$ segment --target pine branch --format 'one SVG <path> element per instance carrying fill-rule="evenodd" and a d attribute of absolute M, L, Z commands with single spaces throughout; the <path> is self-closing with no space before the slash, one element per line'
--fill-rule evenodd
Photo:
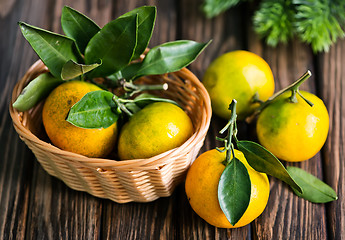
<path fill-rule="evenodd" d="M 344 0 L 262 0 L 258 8 L 255 12 L 253 18 L 253 26 L 258 35 L 265 39 L 267 44 L 271 46 L 276 46 L 279 42 L 286 43 L 294 36 L 298 36 L 303 42 L 310 44 L 314 52 L 328 51 L 330 46 L 340 38 L 345 37 L 344 27 L 345 25 L 345 4 Z M 204 0 L 203 9 L 207 17 L 213 17 L 238 4 L 242 0 Z"/>
<path fill-rule="evenodd" d="M 291 1 L 279 0 L 278 1 L 272 0 L 265 0 L 261 2 L 258 10 L 255 13 L 253 19 L 253 25 L 254 29 L 261 37 L 266 39 L 266 43 L 271 46 L 276 46 L 280 42 L 285 43 L 292 38 L 293 34 L 294 9 Z"/>
<path fill-rule="evenodd" d="M 315 1 L 313 0 L 294 0 L 293 3 L 296 9 L 295 22 L 295 28 L 298 35 L 301 39 L 303 41 L 310 44 L 314 52 L 318 52 L 323 51 L 327 52 L 332 44 L 335 43 L 338 38 L 343 38 L 345 34 L 340 25 L 338 18 L 341 22 L 345 18 L 344 13 L 344 4 L 335 5 L 333 2 L 322 0 Z"/>

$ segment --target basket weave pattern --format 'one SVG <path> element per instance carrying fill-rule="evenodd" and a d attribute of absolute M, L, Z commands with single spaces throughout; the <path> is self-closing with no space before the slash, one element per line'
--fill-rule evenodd
<path fill-rule="evenodd" d="M 170 196 L 176 185 L 183 181 L 186 171 L 197 155 L 202 146 L 209 127 L 211 116 L 211 109 L 209 96 L 206 90 L 195 75 L 185 68 L 177 72 L 160 76 L 143 77 L 139 81 L 148 84 L 158 84 L 169 83 L 169 89 L 163 93 L 159 91 L 153 93 L 175 100 L 180 104 L 192 120 L 196 132 L 181 146 L 148 159 L 142 159 L 119 161 L 108 159 L 90 158 L 77 154 L 62 150 L 50 144 L 44 132 L 41 119 L 42 103 L 27 112 L 19 112 L 11 106 L 26 85 L 39 74 L 48 71 L 44 64 L 40 60 L 31 66 L 22 79 L 18 82 L 14 88 L 10 105 L 10 113 L 15 129 L 20 137 L 33 152 L 42 166 L 49 174 L 58 178 L 71 188 L 76 190 L 88 192 L 95 197 L 106 198 L 119 203 L 132 202 L 149 202 L 161 197 Z"/>

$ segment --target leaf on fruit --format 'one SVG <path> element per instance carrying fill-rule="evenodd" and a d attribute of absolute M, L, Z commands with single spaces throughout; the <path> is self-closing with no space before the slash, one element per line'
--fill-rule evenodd
<path fill-rule="evenodd" d="M 287 170 L 293 178 L 299 185 L 302 188 L 303 192 L 302 194 L 294 188 L 292 188 L 296 195 L 314 203 L 324 203 L 336 200 L 338 199 L 336 192 L 328 185 L 316 177 L 309 173 L 299 168 L 290 166 L 287 169 Z"/>
<path fill-rule="evenodd" d="M 288 184 L 301 193 L 303 191 L 290 175 L 289 173 L 280 161 L 271 153 L 266 149 L 260 145 L 254 142 L 248 141 L 238 141 L 237 144 L 238 149 L 243 153 L 250 166 L 259 172 L 263 172 L 281 180 Z"/>
<path fill-rule="evenodd" d="M 226 167 L 221 175 L 218 187 L 218 197 L 220 206 L 225 215 L 229 221 L 233 226 L 239 221 L 248 207 L 250 201 L 251 191 L 251 183 L 249 175 L 247 170 L 243 163 L 234 157 Z"/>
<path fill-rule="evenodd" d="M 114 95 L 110 92 L 105 90 L 99 90 L 97 91 L 89 92 L 79 101 L 75 104 L 73 106 L 70 111 L 66 120 L 72 124 L 78 127 L 91 129 L 106 128 L 110 126 L 118 120 L 119 114 L 113 109 L 116 109 L 116 105 L 112 99 Z"/>

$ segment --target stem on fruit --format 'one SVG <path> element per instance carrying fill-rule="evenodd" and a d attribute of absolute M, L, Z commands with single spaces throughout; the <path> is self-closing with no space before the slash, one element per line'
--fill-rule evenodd
<path fill-rule="evenodd" d="M 224 148 L 215 148 L 219 151 L 222 152 L 226 151 L 226 158 L 223 162 L 224 165 L 228 165 L 230 163 L 231 159 L 231 154 L 234 158 L 234 144 L 233 146 L 232 141 L 233 137 L 236 141 L 238 139 L 236 138 L 237 132 L 236 118 L 237 120 L 236 107 L 237 102 L 234 98 L 229 106 L 229 110 L 231 111 L 231 115 L 229 120 L 225 127 L 218 133 L 222 134 L 227 130 L 228 132 L 226 137 L 222 138 L 216 137 L 216 139 L 224 142 Z"/>
<path fill-rule="evenodd" d="M 296 94 L 297 94 L 311 106 L 313 106 L 313 103 L 312 103 L 308 100 L 299 92 L 299 88 L 301 84 L 305 81 L 311 76 L 311 72 L 308 70 L 305 74 L 300 77 L 300 79 L 299 79 L 288 87 L 287 91 L 290 90 L 292 91 L 292 94 L 290 98 L 290 101 L 296 103 L 297 101 L 297 99 Z"/>
<path fill-rule="evenodd" d="M 133 115 L 132 112 L 131 112 L 126 108 L 125 104 L 122 103 L 120 99 L 122 98 L 120 98 L 115 95 L 114 94 L 113 98 L 112 98 L 116 105 L 117 106 L 116 110 L 120 115 L 123 112 L 127 114 L 130 118 Z"/>
<path fill-rule="evenodd" d="M 258 103 L 262 104 L 263 102 L 263 101 L 259 99 L 259 93 L 257 92 L 256 91 L 252 99 L 252 103 Z"/>
<path fill-rule="evenodd" d="M 128 81 L 124 81 L 122 86 L 126 92 L 125 97 L 126 98 L 132 97 L 135 94 L 143 91 L 152 90 L 166 90 L 168 89 L 168 85 L 167 83 L 155 85 L 147 85 L 145 84 L 141 85 L 133 84 L 132 81 L 126 82 Z"/>
<path fill-rule="evenodd" d="M 299 91 L 299 89 L 300 85 L 304 82 L 312 75 L 310 70 L 307 71 L 307 72 L 303 74 L 300 78 L 290 85 L 283 89 L 279 91 L 273 95 L 267 100 L 260 105 L 257 109 L 252 116 L 251 116 L 246 120 L 249 122 L 256 116 L 267 106 L 272 102 L 279 96 L 288 91 L 291 91 L 292 93 L 290 97 L 289 98 L 291 102 L 297 102 L 296 94 L 300 95 L 304 101 L 305 100 L 310 106 L 313 106 L 313 103 L 308 100 L 304 97 L 302 95 Z"/>
<path fill-rule="evenodd" d="M 305 101 L 312 107 L 314 104 L 303 96 L 298 90 L 297 92 L 304 101 Z"/>

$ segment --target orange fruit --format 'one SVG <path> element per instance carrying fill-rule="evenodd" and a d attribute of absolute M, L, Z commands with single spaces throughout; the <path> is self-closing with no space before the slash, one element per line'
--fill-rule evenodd
<path fill-rule="evenodd" d="M 215 114 L 227 120 L 229 119 L 231 112 L 228 110 L 229 104 L 233 99 L 236 99 L 238 103 L 236 112 L 239 120 L 243 119 L 251 114 L 259 105 L 259 103 L 254 103 L 253 100 L 256 93 L 260 101 L 265 101 L 274 93 L 274 80 L 272 72 L 266 61 L 259 56 L 251 52 L 240 50 L 226 53 L 220 56 L 212 62 L 206 71 L 203 80 L 203 84 L 208 91 L 211 99 L 212 109 Z"/>
<path fill-rule="evenodd" d="M 187 114 L 179 107 L 171 103 L 161 102 L 157 102 L 148 105 L 138 112 L 134 114 L 126 124 L 122 128 L 119 136 L 118 145 L 118 152 L 119 158 L 123 160 L 128 159 L 136 159 L 149 158 L 182 145 L 193 133 L 193 125 L 191 120 Z"/>
<path fill-rule="evenodd" d="M 244 226 L 248 224 L 258 217 L 264 210 L 268 201 L 270 189 L 269 182 L 266 174 L 255 171 L 247 162 L 242 152 L 235 150 L 235 156 L 246 166 L 251 182 L 251 195 L 248 207 L 244 214 L 236 224 L 232 226 L 222 211 L 219 204 L 218 197 L 218 186 L 219 180 L 225 168 L 222 162 L 226 159 L 226 152 L 222 153 L 215 149 L 213 149 L 202 154 L 195 160 L 188 171 L 185 183 L 185 189 L 188 200 L 191 206 L 196 213 L 207 222 L 212 225 L 221 228 L 235 228 Z"/>
<path fill-rule="evenodd" d="M 257 134 L 259 142 L 267 149 L 280 159 L 293 162 L 302 161 L 312 158 L 321 149 L 325 142 L 328 134 L 329 126 L 329 117 L 327 109 L 322 100 L 313 94 L 305 91 L 300 91 L 303 96 L 314 104 L 313 108 L 309 105 L 296 93 L 297 101 L 296 103 L 290 101 L 291 92 L 289 91 L 281 95 L 266 107 L 262 111 L 259 115 L 257 122 Z"/>
<path fill-rule="evenodd" d="M 77 127 L 73 125 L 65 120 L 71 107 L 83 97 L 87 93 L 92 91 L 101 90 L 98 86 L 87 82 L 79 81 L 71 81 L 62 84 L 55 88 L 50 94 L 45 101 L 42 113 L 42 118 L 44 127 L 49 138 L 54 145 L 64 150 L 80 154 L 89 157 L 105 157 L 111 152 L 115 145 L 117 136 L 117 124 L 115 123 L 108 128 L 94 129 L 86 129 Z"/>

